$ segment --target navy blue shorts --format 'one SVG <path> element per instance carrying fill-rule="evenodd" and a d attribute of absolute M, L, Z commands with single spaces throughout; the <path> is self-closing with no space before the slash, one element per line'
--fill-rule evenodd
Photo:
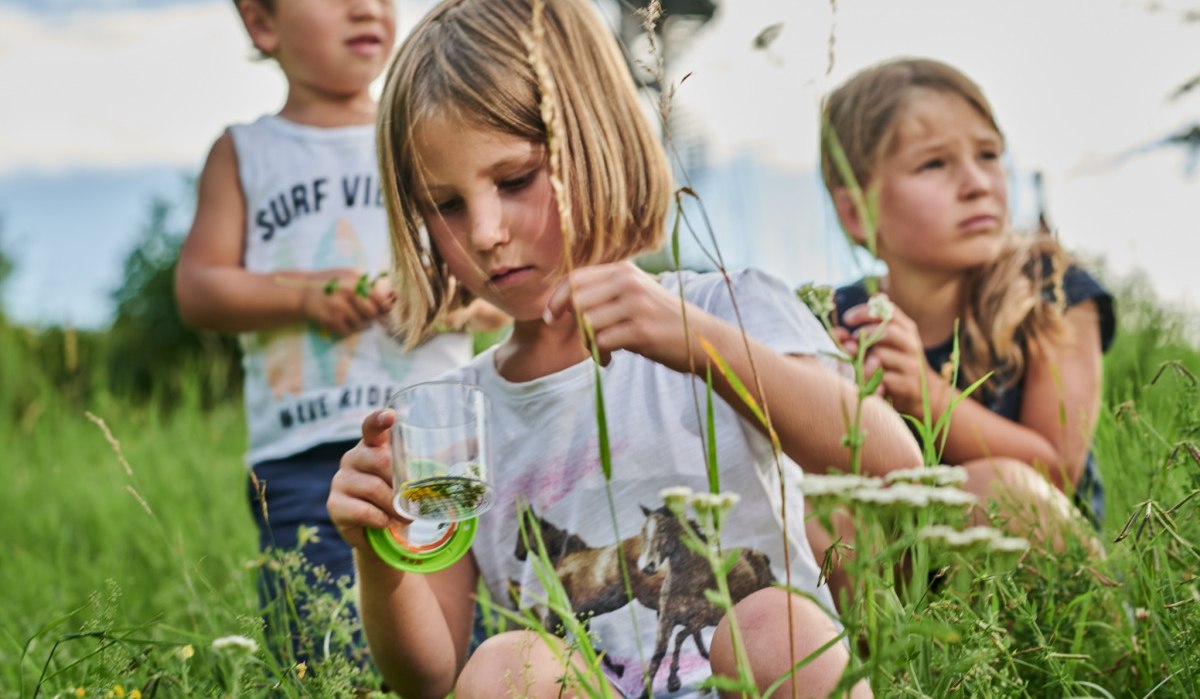
<path fill-rule="evenodd" d="M 281 459 L 261 462 L 251 467 L 266 499 L 266 519 L 253 479 L 248 479 L 248 495 L 252 512 L 259 531 L 260 551 L 269 549 L 292 550 L 298 547 L 298 532 L 300 525 L 315 528 L 317 537 L 305 543 L 302 552 L 310 564 L 324 566 L 331 576 L 322 586 L 332 592 L 336 591 L 336 581 L 343 576 L 354 577 L 352 549 L 340 536 L 327 511 L 326 504 L 332 479 L 343 455 L 355 445 L 356 440 L 319 445 L 306 451 Z"/>

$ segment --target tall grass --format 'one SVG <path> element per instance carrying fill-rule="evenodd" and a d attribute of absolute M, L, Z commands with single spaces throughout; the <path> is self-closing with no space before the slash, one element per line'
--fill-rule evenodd
<path fill-rule="evenodd" d="M 114 695 L 118 692 L 178 696 L 193 694 L 293 695 L 337 693 L 337 688 L 260 650 L 241 661 L 211 644 L 217 638 L 239 633 L 265 645 L 254 586 L 258 554 L 245 495 L 244 430 L 240 405 L 231 402 L 203 410 L 201 370 L 195 367 L 181 394 L 139 402 L 114 396 L 84 361 L 74 369 L 90 390 L 64 389 L 61 373 L 43 370 L 44 338 L 4 324 L 0 329 L 0 446 L 0 526 L 6 543 L 0 578 L 4 596 L 0 621 L 0 696 Z M 1033 551 L 1011 561 L 919 542 L 912 527 L 904 535 L 944 578 L 941 587 L 917 600 L 905 596 L 880 568 L 874 599 L 879 638 L 861 666 L 883 695 L 941 696 L 955 691 L 988 696 L 1196 696 L 1200 681 L 1200 454 L 1200 351 L 1188 343 L 1181 319 L 1157 311 L 1152 299 L 1127 291 L 1121 301 L 1123 325 L 1105 361 L 1104 407 L 1094 443 L 1106 487 L 1108 514 L 1102 537 L 1108 556 L 1099 561 L 1077 546 L 1058 556 Z"/>

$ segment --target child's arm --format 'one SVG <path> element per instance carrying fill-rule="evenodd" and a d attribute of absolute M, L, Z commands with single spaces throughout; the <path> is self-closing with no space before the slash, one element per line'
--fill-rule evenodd
<path fill-rule="evenodd" d="M 359 611 L 375 664 L 392 689 L 405 697 L 443 697 L 449 694 L 466 660 L 474 609 L 471 599 L 478 576 L 473 557 L 467 556 L 443 571 L 426 575 L 400 572 L 381 561 L 365 538 L 364 527 L 385 528 L 393 518 L 389 432 L 395 413 L 381 409 L 364 419 L 362 441 L 343 457 L 338 473 L 334 476 L 327 504 L 331 519 L 354 550 L 359 586 Z"/>
<path fill-rule="evenodd" d="M 394 296 L 388 284 L 377 284 L 365 298 L 354 293 L 361 272 L 350 269 L 330 269 L 310 271 L 285 270 L 268 275 L 248 272 L 243 265 L 246 206 L 238 175 L 237 158 L 231 135 L 227 132 L 214 143 L 200 177 L 195 219 L 181 250 L 174 286 L 183 319 L 194 326 L 225 332 L 259 330 L 309 320 L 340 336 L 361 330 L 390 310 Z M 339 281 L 332 293 L 325 293 L 326 283 L 335 278 Z"/>
<path fill-rule="evenodd" d="M 1031 348 L 1027 358 L 1019 422 L 1007 419 L 974 400 L 961 401 L 953 413 L 942 459 L 948 463 L 961 463 L 981 457 L 1010 457 L 1034 466 L 1062 490 L 1077 483 L 1085 464 L 1099 410 L 1102 360 L 1099 319 L 1096 304 L 1089 300 L 1070 307 L 1064 314 L 1065 326 L 1061 341 Z M 898 410 L 920 418 L 923 414 L 919 381 L 922 373 L 929 388 L 932 421 L 938 420 L 958 391 L 927 363 L 915 324 L 897 308 L 882 341 L 869 350 L 868 372 L 878 365 L 885 369 L 883 388 Z M 851 324 L 867 321 L 865 306 L 848 309 L 845 320 Z M 876 325 L 870 324 L 858 328 L 859 334 L 872 332 Z"/>
<path fill-rule="evenodd" d="M 706 340 L 722 356 L 759 404 L 766 406 L 785 453 L 808 471 L 824 474 L 829 467 L 849 470 L 849 450 L 841 443 L 847 429 L 844 416 L 855 411 L 857 389 L 852 383 L 828 370 L 814 357 L 781 355 L 720 318 L 689 304 L 687 309 L 688 343 L 685 339 L 679 298 L 629 262 L 578 269 L 570 277 L 575 301 L 593 325 L 600 350 L 606 352 L 621 349 L 635 352 L 680 372 L 692 373 L 688 342 L 696 374 L 704 378 L 708 359 L 699 340 Z M 869 397 L 863 403 L 860 427 L 868 436 L 860 457 L 863 471 L 878 476 L 895 469 L 920 466 L 921 456 L 914 439 L 894 410 L 878 397 Z M 757 421 L 740 396 L 713 365 L 714 388 L 724 400 L 757 425 Z M 565 283 L 551 298 L 548 309 L 554 318 L 571 310 L 571 291 Z"/>

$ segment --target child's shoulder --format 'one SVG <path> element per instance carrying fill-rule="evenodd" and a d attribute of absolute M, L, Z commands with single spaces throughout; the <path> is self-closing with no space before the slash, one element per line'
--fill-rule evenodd
<path fill-rule="evenodd" d="M 686 270 L 664 272 L 657 276 L 659 281 L 668 291 L 677 292 L 682 287 L 688 300 L 704 307 L 706 302 L 727 297 L 731 288 L 735 299 L 765 297 L 781 295 L 792 296 L 791 291 L 782 280 L 758 268 L 746 268 L 727 275 L 717 271 L 701 272 Z"/>

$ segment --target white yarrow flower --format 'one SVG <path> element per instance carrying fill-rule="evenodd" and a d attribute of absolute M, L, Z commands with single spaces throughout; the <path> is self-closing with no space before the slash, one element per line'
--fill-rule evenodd
<path fill-rule="evenodd" d="M 247 637 L 239 635 L 231 635 L 214 639 L 212 643 L 212 649 L 218 651 L 223 651 L 227 649 L 238 650 L 244 651 L 250 654 L 257 652 L 258 648 L 257 642 Z"/>
<path fill-rule="evenodd" d="M 879 488 L 883 483 L 882 479 L 849 474 L 819 475 L 806 474 L 800 484 L 800 488 L 807 497 L 836 496 L 846 495 L 854 491 L 863 490 L 873 490 Z"/>
<path fill-rule="evenodd" d="M 967 474 L 964 468 L 956 466 L 937 465 L 933 466 L 902 469 L 890 472 L 886 476 L 886 481 L 890 483 L 900 482 L 923 483 L 939 486 L 959 485 L 965 482 L 967 478 Z"/>
<path fill-rule="evenodd" d="M 894 305 L 885 294 L 880 293 L 872 296 L 868 301 L 868 312 L 870 316 L 884 323 L 888 322 L 894 316 Z"/>
<path fill-rule="evenodd" d="M 681 507 L 693 496 L 693 492 L 690 488 L 679 486 L 666 488 L 660 491 L 660 496 L 668 507 L 673 510 Z"/>
<path fill-rule="evenodd" d="M 1002 553 L 1019 553 L 1029 549 L 1029 543 L 1026 539 L 1017 537 L 1001 537 L 990 542 L 989 547 L 992 551 Z"/>
<path fill-rule="evenodd" d="M 973 495 L 954 488 L 935 487 L 901 482 L 888 487 L 874 490 L 859 490 L 848 494 L 849 498 L 860 503 L 882 505 L 901 505 L 916 508 L 923 508 L 933 504 L 957 507 L 973 505 L 976 500 Z"/>

